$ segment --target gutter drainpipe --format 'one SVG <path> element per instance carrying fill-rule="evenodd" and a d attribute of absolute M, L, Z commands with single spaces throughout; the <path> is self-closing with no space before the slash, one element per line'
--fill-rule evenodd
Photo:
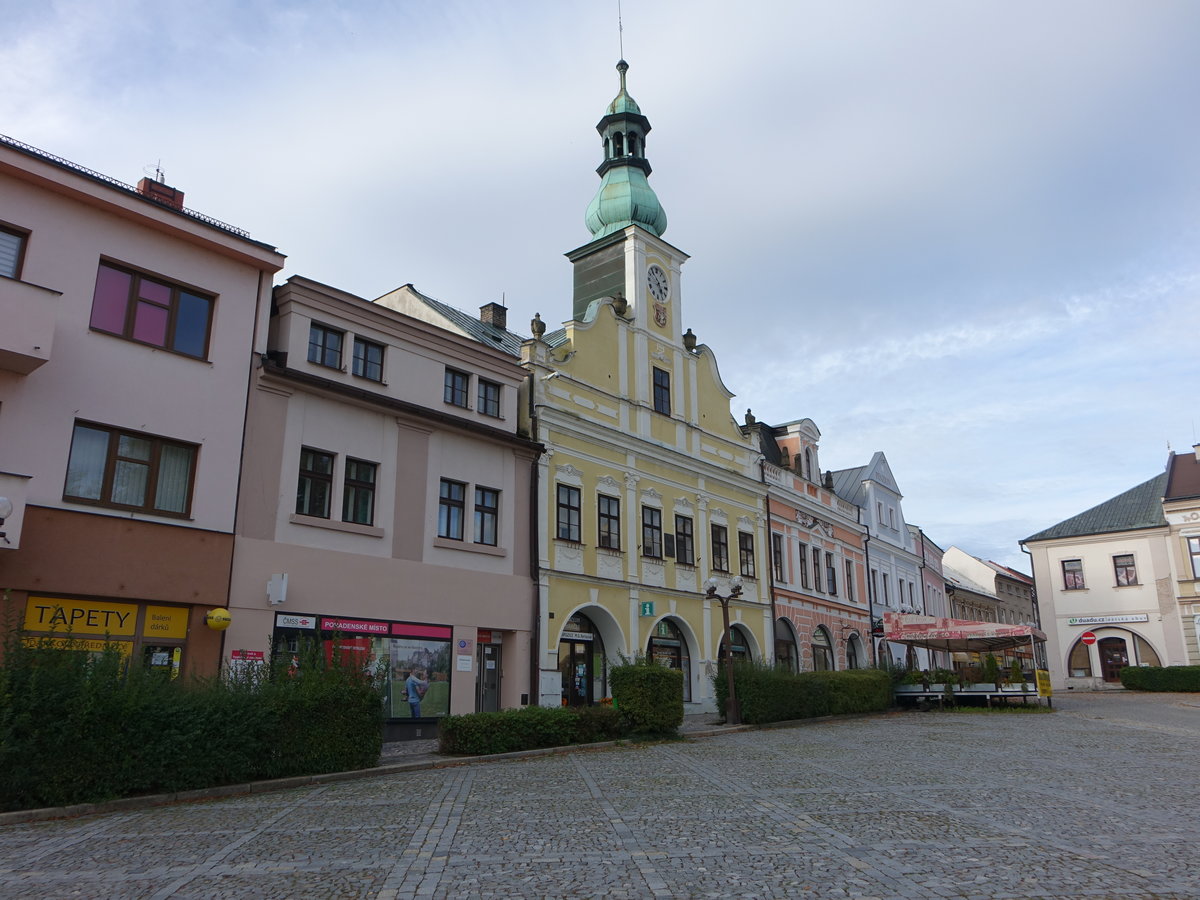
<path fill-rule="evenodd" d="M 1038 599 L 1034 563 L 1032 552 L 1028 550 L 1023 542 L 1019 542 L 1020 550 L 1029 557 L 1030 565 L 1030 576 L 1033 583 L 1031 587 L 1031 598 L 1034 623 L 1038 629 L 1042 630 L 1040 611 L 1040 605 Z M 1048 660 L 1046 656 L 1046 647 L 1043 642 L 1042 654 L 1043 664 L 1039 668 L 1048 668 Z M 1035 669 L 1038 668 L 1037 655 L 1035 647 L 1034 658 Z"/>
<path fill-rule="evenodd" d="M 540 670 L 542 649 L 541 640 L 540 593 L 540 526 L 541 510 L 539 506 L 539 473 L 541 449 L 531 461 L 529 522 L 530 557 L 529 561 L 533 600 L 530 655 L 530 677 L 528 705 L 540 706 Z M 530 367 L 526 372 L 529 385 L 529 395 L 530 437 L 536 442 L 538 438 L 538 424 L 534 394 L 537 387 L 536 372 Z"/>
<path fill-rule="evenodd" d="M 776 632 L 778 616 L 776 602 L 774 575 L 774 551 L 773 532 L 771 526 L 771 513 L 769 491 L 765 475 L 765 457 L 759 461 L 760 469 L 760 477 L 764 487 L 764 507 L 766 516 L 768 576 L 771 619 L 771 627 L 769 637 L 770 657 L 773 663 L 777 663 L 776 652 Z"/>
<path fill-rule="evenodd" d="M 868 526 L 864 535 L 863 545 L 866 583 L 866 591 L 868 602 L 868 634 L 871 653 L 872 665 L 878 669 L 879 662 L 876 641 L 873 629 L 875 620 L 873 603 L 874 597 L 873 584 L 870 575 L 869 543 L 871 539 Z M 859 524 L 861 524 L 862 507 L 857 507 Z"/>

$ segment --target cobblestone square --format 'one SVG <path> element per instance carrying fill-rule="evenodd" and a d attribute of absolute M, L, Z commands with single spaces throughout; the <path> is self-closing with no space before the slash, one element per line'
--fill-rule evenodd
<path fill-rule="evenodd" d="M 603 897 L 758 898 L 962 898 L 966 900 L 1200 898 L 1200 805 L 1193 784 L 1200 731 L 1200 695 L 1109 695 L 1064 696 L 1050 715 L 899 713 L 664 743 L 470 764 L 256 795 L 0 828 L 0 896 L 127 898 L 500 898 Z"/>

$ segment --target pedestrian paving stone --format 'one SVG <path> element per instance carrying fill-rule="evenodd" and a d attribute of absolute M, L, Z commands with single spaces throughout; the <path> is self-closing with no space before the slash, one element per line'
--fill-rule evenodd
<path fill-rule="evenodd" d="M 1045 715 L 908 713 L 812 723 L 790 728 L 728 733 L 696 740 L 485 762 L 231 798 L 0 828 L 0 896 L 106 898 L 376 898 L 380 900 L 491 900 L 495 898 L 812 898 L 816 900 L 1028 900 L 1032 899 L 1200 900 L 1195 848 L 1200 845 L 1200 805 L 1191 786 L 1200 731 L 1200 696 L 1087 695 L 1064 698 L 1061 711 Z"/>

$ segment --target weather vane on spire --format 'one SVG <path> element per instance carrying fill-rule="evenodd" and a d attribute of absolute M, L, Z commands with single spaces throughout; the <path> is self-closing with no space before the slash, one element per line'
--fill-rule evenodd
<path fill-rule="evenodd" d="M 618 21 L 619 43 L 619 58 L 624 59 L 623 44 L 623 28 L 621 8 L 621 0 L 617 0 L 618 10 Z"/>

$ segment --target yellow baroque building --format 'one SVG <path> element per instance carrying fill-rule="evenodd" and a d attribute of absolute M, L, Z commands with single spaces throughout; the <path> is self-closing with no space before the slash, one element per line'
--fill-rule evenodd
<path fill-rule="evenodd" d="M 651 128 L 625 88 L 626 63 L 618 63 L 622 88 L 598 124 L 604 150 L 600 187 L 586 214 L 593 240 L 566 255 L 575 268 L 572 314 L 560 330 L 548 332 L 537 316 L 532 324 L 533 338 L 521 345 L 522 360 L 530 372 L 522 406 L 523 430 L 546 447 L 537 477 L 538 691 L 541 705 L 598 703 L 609 697 L 609 668 L 623 657 L 646 654 L 685 672 L 685 701 L 694 708 L 714 709 L 712 680 L 724 637 L 721 601 L 706 596 L 705 581 L 715 577 L 718 594 L 728 596 L 741 579 L 742 593 L 729 602 L 733 654 L 770 659 L 772 626 L 769 582 L 765 559 L 766 521 L 760 454 L 751 434 L 734 420 L 713 352 L 682 327 L 681 268 L 688 256 L 660 238 L 667 220 L 646 180 L 645 136 Z"/>

